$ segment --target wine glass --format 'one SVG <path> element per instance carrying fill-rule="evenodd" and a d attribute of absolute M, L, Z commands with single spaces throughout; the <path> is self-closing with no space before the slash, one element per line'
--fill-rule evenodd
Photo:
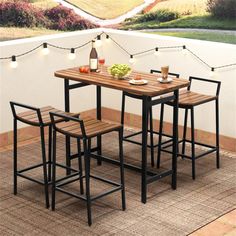
<path fill-rule="evenodd" d="M 103 69 L 103 65 L 105 64 L 105 58 L 103 57 L 99 57 L 99 60 L 98 61 L 100 66 L 100 70 L 102 73 Z"/>

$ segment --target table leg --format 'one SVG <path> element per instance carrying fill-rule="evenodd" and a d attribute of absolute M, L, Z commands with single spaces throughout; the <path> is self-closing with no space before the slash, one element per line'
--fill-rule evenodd
<path fill-rule="evenodd" d="M 178 113 L 179 95 L 179 90 L 175 90 L 174 93 L 175 97 L 173 111 L 173 142 L 172 159 L 172 189 L 176 189 L 177 185 L 177 165 L 178 147 Z"/>
<path fill-rule="evenodd" d="M 64 96 L 65 102 L 64 100 L 65 110 L 66 112 L 70 112 L 70 100 L 69 85 L 69 81 L 70 80 L 66 79 L 64 81 Z M 70 142 L 70 137 L 66 136 L 66 166 L 71 167 L 71 160 L 70 155 L 71 157 Z M 69 170 L 68 168 L 66 172 L 67 174 L 68 176 L 71 172 L 70 168 Z"/>
<path fill-rule="evenodd" d="M 150 104 L 148 101 L 148 97 L 146 96 L 144 96 L 142 102 L 142 180 L 141 193 L 142 191 L 141 199 L 142 203 L 146 203 L 147 195 L 147 155 L 147 144 L 148 118 L 148 109 L 150 105 Z"/>
<path fill-rule="evenodd" d="M 97 114 L 97 119 L 100 120 L 101 120 L 101 86 L 97 86 L 96 89 L 97 87 L 97 112 L 96 116 Z M 102 155 L 102 143 L 101 145 L 102 141 L 101 136 L 98 136 L 97 139 L 97 146 L 98 150 L 97 153 L 98 155 Z M 102 162 L 101 158 L 98 158 L 97 160 L 97 164 L 100 165 L 102 164 Z"/>

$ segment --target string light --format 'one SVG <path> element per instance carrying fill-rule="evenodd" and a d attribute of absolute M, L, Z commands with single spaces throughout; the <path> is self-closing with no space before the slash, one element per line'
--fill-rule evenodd
<path fill-rule="evenodd" d="M 11 68 L 17 68 L 18 64 L 18 62 L 16 60 L 16 56 L 13 55 L 11 59 Z"/>
<path fill-rule="evenodd" d="M 43 43 L 43 47 L 42 51 L 43 55 L 48 55 L 49 53 L 49 49 L 47 45 L 47 43 Z"/>
<path fill-rule="evenodd" d="M 160 54 L 160 52 L 157 46 L 155 49 L 154 55 L 157 56 L 161 55 Z"/>
<path fill-rule="evenodd" d="M 185 46 L 170 46 L 158 47 L 135 53 L 131 55 L 127 49 L 126 51 L 126 49 L 107 34 L 103 32 L 94 38 L 92 39 L 95 40 L 96 38 L 96 47 L 100 47 L 102 44 L 101 36 L 104 35 L 102 34 L 106 35 L 106 42 L 112 41 L 115 44 L 122 50 L 127 54 L 130 56 L 129 62 L 134 64 L 136 60 L 135 60 L 134 56 L 139 55 L 140 55 L 151 52 L 155 50 L 154 54 L 156 55 L 160 55 L 160 49 L 174 49 L 180 48 L 184 49 L 182 50 L 184 55 L 188 54 L 188 53 L 195 57 L 201 62 L 211 69 L 210 75 L 213 76 L 216 72 L 216 70 L 224 68 L 232 67 L 236 67 L 236 63 L 227 64 L 215 67 L 213 67 L 203 60 L 196 54 L 184 45 Z M 11 58 L 11 67 L 16 68 L 18 64 L 16 60 L 16 58 L 27 55 L 37 50 L 43 46 L 42 53 L 46 56 L 49 52 L 48 46 L 56 48 L 56 49 L 70 51 L 69 55 L 68 55 L 71 60 L 75 59 L 76 56 L 75 51 L 86 46 L 90 44 L 92 40 L 90 40 L 85 43 L 72 48 L 64 47 L 59 46 L 48 43 L 44 43 L 37 46 L 29 50 L 17 55 L 13 56 L 0 57 L 0 61 L 5 60 L 10 60 Z"/>
<path fill-rule="evenodd" d="M 69 54 L 69 58 L 70 60 L 74 60 L 76 58 L 75 49 L 73 48 L 71 48 L 71 50 Z"/>
<path fill-rule="evenodd" d="M 187 54 L 186 46 L 184 44 L 183 49 L 183 55 L 186 56 Z"/>
<path fill-rule="evenodd" d="M 214 76 L 215 68 L 211 67 L 213 68 L 211 68 L 210 77 L 213 77 Z"/>
<path fill-rule="evenodd" d="M 135 62 L 135 60 L 133 56 L 134 55 L 130 55 L 129 63 L 132 64 L 136 63 Z"/>
<path fill-rule="evenodd" d="M 106 42 L 109 43 L 111 41 L 109 35 L 106 35 Z"/>
<path fill-rule="evenodd" d="M 101 47 L 102 44 L 101 35 L 98 35 L 97 38 L 96 43 L 96 47 Z"/>

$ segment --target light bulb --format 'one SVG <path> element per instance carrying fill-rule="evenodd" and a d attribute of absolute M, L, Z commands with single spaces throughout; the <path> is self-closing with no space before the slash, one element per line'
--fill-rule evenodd
<path fill-rule="evenodd" d="M 75 49 L 73 48 L 72 47 L 69 55 L 69 59 L 71 60 L 74 60 L 76 58 Z"/>
<path fill-rule="evenodd" d="M 132 64 L 136 63 L 135 62 L 135 60 L 133 56 L 134 55 L 130 55 L 129 63 Z"/>
<path fill-rule="evenodd" d="M 12 56 L 11 64 L 11 68 L 17 68 L 18 64 L 18 62 L 16 60 L 16 56 Z"/>
<path fill-rule="evenodd" d="M 155 48 L 154 56 L 155 54 L 155 56 L 159 56 L 160 54 L 160 52 L 158 48 Z"/>
<path fill-rule="evenodd" d="M 210 75 L 209 73 L 210 77 L 213 77 L 215 73 L 213 72 L 215 72 L 214 68 L 211 68 Z"/>
<path fill-rule="evenodd" d="M 106 35 L 106 42 L 109 43 L 110 42 L 110 38 L 109 35 Z"/>
<path fill-rule="evenodd" d="M 47 46 L 47 43 L 43 43 L 43 47 L 42 51 L 43 55 L 48 55 L 49 54 L 49 50 Z"/>
<path fill-rule="evenodd" d="M 102 44 L 101 35 L 98 35 L 97 38 L 96 43 L 96 47 L 98 47 L 96 48 L 101 47 Z"/>
<path fill-rule="evenodd" d="M 186 56 L 187 54 L 186 46 L 184 44 L 183 49 L 183 55 Z"/>

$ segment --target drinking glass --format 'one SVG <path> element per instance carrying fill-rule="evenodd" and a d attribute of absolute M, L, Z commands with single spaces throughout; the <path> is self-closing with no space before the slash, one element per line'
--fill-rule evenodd
<path fill-rule="evenodd" d="M 98 61 L 100 66 L 100 70 L 102 73 L 103 69 L 103 65 L 105 64 L 105 58 L 103 57 L 99 57 L 99 60 Z"/>
<path fill-rule="evenodd" d="M 162 79 L 165 80 L 168 78 L 169 68 L 169 66 L 165 66 L 161 67 L 161 69 Z"/>

